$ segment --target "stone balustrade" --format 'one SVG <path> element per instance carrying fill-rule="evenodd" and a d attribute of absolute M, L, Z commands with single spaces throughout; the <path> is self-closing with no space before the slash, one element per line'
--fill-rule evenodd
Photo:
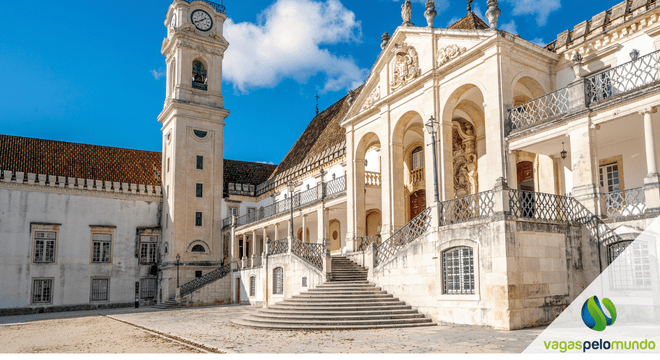
<path fill-rule="evenodd" d="M 6 170 L 0 172 L 0 182 L 5 183 L 61 188 L 116 193 L 161 197 L 162 195 L 162 190 L 161 186 L 148 185 L 106 181 L 49 175 L 18 172 L 14 172 Z"/>
<path fill-rule="evenodd" d="M 365 185 L 367 186 L 380 187 L 382 183 L 381 173 L 371 172 L 365 171 Z"/>
<path fill-rule="evenodd" d="M 424 181 L 425 175 L 424 168 L 418 168 L 420 169 L 413 170 L 411 173 L 411 182 L 413 185 Z"/>

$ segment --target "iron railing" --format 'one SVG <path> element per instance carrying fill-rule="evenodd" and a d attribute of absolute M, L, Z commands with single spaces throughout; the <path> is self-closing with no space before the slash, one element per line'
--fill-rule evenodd
<path fill-rule="evenodd" d="M 223 1 L 221 0 L 221 4 L 219 4 L 206 0 L 181 0 L 188 3 L 191 3 L 195 1 L 201 1 L 208 4 L 209 5 L 214 8 L 214 10 L 220 13 L 224 13 L 226 12 L 226 8 L 222 3 Z"/>
<path fill-rule="evenodd" d="M 269 240 L 268 243 L 268 255 L 275 255 L 288 253 L 288 239 L 282 239 L 280 240 Z"/>
<path fill-rule="evenodd" d="M 231 264 L 226 264 L 220 268 L 209 273 L 199 278 L 197 278 L 185 284 L 180 287 L 180 296 L 182 297 L 192 293 L 197 290 L 228 275 L 231 271 Z"/>
<path fill-rule="evenodd" d="M 231 222 L 232 220 L 231 215 L 230 217 L 223 219 L 222 223 L 222 227 L 223 229 L 228 227 L 231 226 Z"/>
<path fill-rule="evenodd" d="M 444 226 L 476 220 L 484 219 L 494 215 L 495 211 L 494 208 L 495 204 L 493 191 L 487 191 L 443 202 L 440 205 L 440 214 L 439 225 Z"/>
<path fill-rule="evenodd" d="M 611 192 L 606 194 L 606 208 L 608 217 L 625 217 L 629 216 L 640 215 L 644 213 L 646 209 L 646 201 L 644 189 L 641 186 L 640 188 L 628 189 L 629 190 Z"/>
<path fill-rule="evenodd" d="M 572 204 L 575 200 L 565 196 L 517 190 L 509 190 L 509 210 L 512 215 L 523 218 L 530 218 L 539 220 L 554 221 L 573 221 Z"/>
<path fill-rule="evenodd" d="M 300 193 L 293 195 L 293 206 L 294 210 L 307 206 L 312 205 L 323 200 L 340 194 L 346 191 L 346 181 L 345 176 L 326 182 L 322 183 L 315 187 Z M 244 215 L 238 218 L 238 226 L 242 226 L 254 223 L 289 212 L 291 208 L 291 197 L 277 202 L 259 209 L 253 213 Z"/>
<path fill-rule="evenodd" d="M 418 239 L 430 227 L 431 221 L 431 208 L 427 208 L 391 237 L 376 247 L 375 266 L 378 266 L 393 256 L 407 245 Z"/>
<path fill-rule="evenodd" d="M 569 109 L 569 88 L 564 88 L 509 110 L 509 116 L 510 130 L 513 131 L 522 129 L 532 125 L 540 123 L 557 117 L 564 114 L 568 113 Z"/>
<path fill-rule="evenodd" d="M 587 100 L 588 104 L 595 103 L 626 92 L 660 81 L 660 51 L 656 51 L 616 67 L 599 72 L 586 78 L 587 84 Z"/>
<path fill-rule="evenodd" d="M 358 251 L 365 251 L 371 244 L 375 244 L 377 246 L 381 244 L 381 242 L 382 238 L 380 234 L 376 234 L 378 235 L 374 235 L 366 237 L 360 237 L 356 239 L 357 247 Z"/>
<path fill-rule="evenodd" d="M 325 246 L 322 244 L 312 244 L 306 243 L 294 237 L 292 241 L 292 253 L 293 253 L 311 265 L 318 269 L 322 271 L 323 269 L 323 259 L 325 255 Z"/>

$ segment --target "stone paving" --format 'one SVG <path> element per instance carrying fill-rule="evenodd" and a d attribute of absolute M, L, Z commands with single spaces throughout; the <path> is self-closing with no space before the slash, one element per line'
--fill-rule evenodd
<path fill-rule="evenodd" d="M 499 331 L 483 327 L 451 326 L 439 326 L 404 329 L 384 329 L 341 331 L 283 331 L 255 329 L 234 324 L 230 321 L 258 309 L 250 306 L 225 306 L 219 307 L 192 308 L 162 311 L 157 313 L 131 313 L 110 315 L 114 318 L 165 334 L 173 335 L 182 339 L 227 353 L 521 353 L 545 328 L 537 328 L 514 331 Z"/>
<path fill-rule="evenodd" d="M 234 305 L 229 306 L 159 310 L 151 308 L 102 310 L 4 317 L 0 317 L 0 329 L 4 326 L 60 318 L 106 316 L 114 319 L 222 352 L 231 353 L 521 353 L 545 328 L 543 327 L 513 331 L 499 331 L 484 327 L 452 326 L 437 326 L 418 328 L 339 331 L 285 331 L 256 329 L 233 324 L 231 320 L 259 310 L 255 307 Z"/>

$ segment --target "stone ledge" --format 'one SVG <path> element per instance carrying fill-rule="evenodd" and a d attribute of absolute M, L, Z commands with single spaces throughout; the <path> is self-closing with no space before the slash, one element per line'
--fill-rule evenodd
<path fill-rule="evenodd" d="M 135 303 L 131 302 L 132 303 L 121 303 L 99 304 L 91 304 L 69 305 L 54 306 L 32 307 L 18 308 L 0 309 L 0 316 L 8 316 L 25 315 L 45 313 L 67 312 L 76 311 L 111 309 L 133 307 Z"/>

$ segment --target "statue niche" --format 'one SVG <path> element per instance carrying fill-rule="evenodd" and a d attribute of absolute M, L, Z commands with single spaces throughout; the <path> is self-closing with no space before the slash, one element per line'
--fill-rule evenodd
<path fill-rule="evenodd" d="M 476 149 L 476 137 L 474 134 L 474 127 L 468 122 L 462 119 L 452 121 L 453 127 L 453 139 L 454 189 L 454 193 L 456 198 L 478 193 L 478 167 Z"/>

